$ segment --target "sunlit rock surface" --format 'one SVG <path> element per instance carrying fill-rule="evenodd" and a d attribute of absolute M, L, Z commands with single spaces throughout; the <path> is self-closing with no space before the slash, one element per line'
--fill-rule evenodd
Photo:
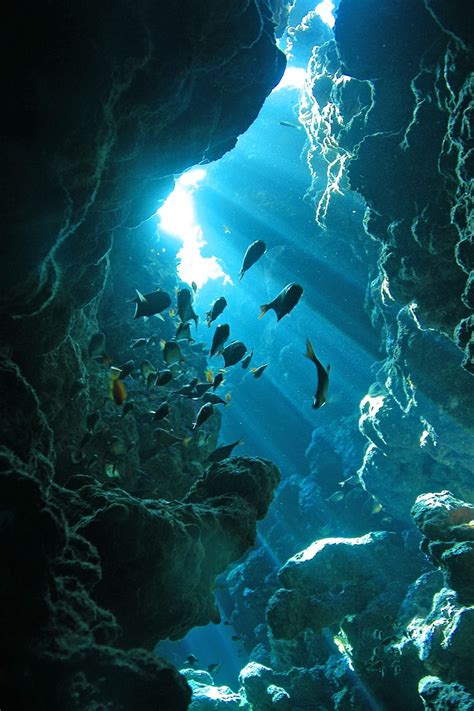
<path fill-rule="evenodd" d="M 459 684 L 454 683 L 450 684 L 445 684 L 438 678 L 434 676 L 428 676 L 421 678 L 419 686 L 419 692 L 422 699 L 425 711 L 443 711 L 447 710 L 454 711 L 471 711 L 474 707 L 474 698 Z"/>

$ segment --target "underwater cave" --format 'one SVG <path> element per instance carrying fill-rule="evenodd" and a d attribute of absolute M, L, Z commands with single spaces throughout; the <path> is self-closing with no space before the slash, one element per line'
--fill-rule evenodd
<path fill-rule="evenodd" d="M 271 711 L 474 711 L 474 406 L 472 132 L 474 95 L 471 3 L 460 0 L 205 0 L 27 4 L 21 1 L 4 11 L 2 137 L 5 172 L 2 194 L 0 375 L 2 400 L 0 464 L 0 711 Z"/>

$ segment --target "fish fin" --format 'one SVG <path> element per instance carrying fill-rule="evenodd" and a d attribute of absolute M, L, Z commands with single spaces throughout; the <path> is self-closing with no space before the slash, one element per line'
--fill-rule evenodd
<path fill-rule="evenodd" d="M 166 340 L 162 338 L 161 338 L 159 342 L 160 348 L 162 350 L 164 350 L 166 344 Z"/>
<path fill-rule="evenodd" d="M 245 273 L 245 270 L 240 270 L 239 278 L 239 282 L 242 279 Z"/>
<path fill-rule="evenodd" d="M 139 302 L 144 303 L 147 301 L 144 295 L 136 289 L 135 288 L 136 293 L 136 300 L 137 298 Z M 134 302 L 135 300 L 135 299 L 133 300 Z"/>
<path fill-rule="evenodd" d="M 251 368 L 250 371 L 250 372 L 255 373 L 257 369 L 258 368 L 253 367 L 255 368 Z"/>
<path fill-rule="evenodd" d="M 269 304 L 265 304 L 260 306 L 261 311 L 258 317 L 259 319 L 263 318 L 263 317 L 270 308 L 270 306 Z"/>
<path fill-rule="evenodd" d="M 164 322 L 165 320 L 162 314 L 160 313 L 156 313 L 158 314 L 154 314 L 154 316 Z"/>
<path fill-rule="evenodd" d="M 306 351 L 304 355 L 314 363 L 316 362 L 316 358 L 314 350 L 311 342 L 308 338 L 306 341 Z"/>
<path fill-rule="evenodd" d="M 113 366 L 110 368 L 110 372 L 112 380 L 114 380 L 120 378 L 121 372 L 122 372 L 121 369 L 115 366 Z"/>

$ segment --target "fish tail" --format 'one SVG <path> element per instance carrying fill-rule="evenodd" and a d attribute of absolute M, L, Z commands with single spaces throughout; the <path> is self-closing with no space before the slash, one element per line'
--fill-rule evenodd
<path fill-rule="evenodd" d="M 306 341 L 306 349 L 305 356 L 309 359 L 314 363 L 316 363 L 316 356 L 311 342 L 308 338 Z"/>
<path fill-rule="evenodd" d="M 261 311 L 258 318 L 260 319 L 263 318 L 263 317 L 270 308 L 270 306 L 269 304 L 265 304 L 260 306 Z"/>
<path fill-rule="evenodd" d="M 240 270 L 239 278 L 239 282 L 242 279 L 245 273 L 245 270 Z"/>

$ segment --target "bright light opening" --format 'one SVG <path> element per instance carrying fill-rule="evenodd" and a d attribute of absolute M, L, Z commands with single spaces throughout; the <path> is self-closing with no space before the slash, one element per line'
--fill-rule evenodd
<path fill-rule="evenodd" d="M 306 71 L 304 68 L 296 67 L 288 67 L 288 65 L 279 84 L 275 87 L 273 91 L 277 91 L 284 88 L 288 88 L 303 89 L 305 83 L 306 75 Z"/>
<path fill-rule="evenodd" d="M 201 168 L 195 168 L 185 173 L 176 181 L 174 189 L 163 205 L 157 212 L 160 222 L 160 228 L 164 231 L 179 238 L 184 243 L 177 255 L 179 262 L 177 272 L 180 279 L 189 284 L 194 281 L 199 289 L 210 279 L 223 279 L 224 283 L 232 283 L 231 279 L 223 270 L 216 257 L 203 257 L 200 250 L 206 245 L 201 227 L 196 222 L 193 194 L 206 175 L 206 171 Z"/>
<path fill-rule="evenodd" d="M 316 12 L 323 22 L 331 28 L 333 28 L 335 23 L 335 18 L 333 12 L 335 6 L 332 0 L 324 0 L 318 4 L 315 9 Z"/>

